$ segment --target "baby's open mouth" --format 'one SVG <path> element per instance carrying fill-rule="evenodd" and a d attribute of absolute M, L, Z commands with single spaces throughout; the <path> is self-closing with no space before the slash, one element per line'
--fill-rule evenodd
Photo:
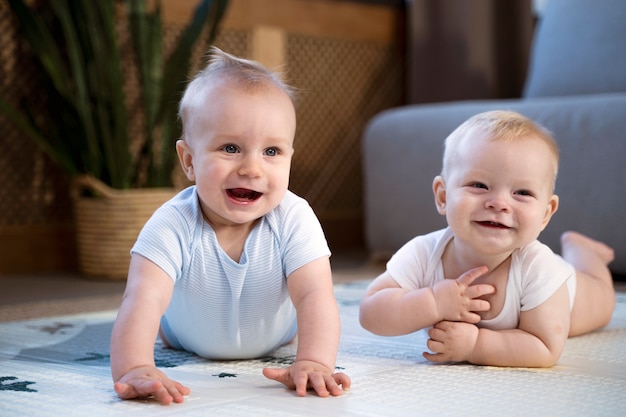
<path fill-rule="evenodd" d="M 478 223 L 483 226 L 489 227 L 498 228 L 508 229 L 509 227 L 503 224 L 497 222 L 489 221 L 479 221 Z"/>
<path fill-rule="evenodd" d="M 243 188 L 235 188 L 227 190 L 227 194 L 232 198 L 237 200 L 248 201 L 254 201 L 261 197 L 262 193 L 256 191 Z"/>

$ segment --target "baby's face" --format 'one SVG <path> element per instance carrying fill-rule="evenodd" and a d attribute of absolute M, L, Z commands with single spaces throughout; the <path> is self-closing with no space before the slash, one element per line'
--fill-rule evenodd
<path fill-rule="evenodd" d="M 188 179 L 195 181 L 205 217 L 215 227 L 221 225 L 244 225 L 255 221 L 276 207 L 282 200 L 288 187 L 296 120 L 294 107 L 286 93 L 274 86 L 248 91 L 231 84 L 221 84 L 211 89 L 201 114 L 193 117 L 192 125 L 188 127 L 185 140 L 193 166 L 186 171 Z"/>
<path fill-rule="evenodd" d="M 445 181 L 445 205 L 439 205 L 440 212 L 446 215 L 449 224 L 455 233 L 455 238 L 472 246 L 477 250 L 494 254 L 507 252 L 526 245 L 536 239 L 558 207 L 558 197 L 552 193 L 556 160 L 547 144 L 534 136 L 513 141 L 495 141 L 483 133 L 478 133 L 478 137 L 473 137 L 469 140 L 462 140 L 450 161 L 450 168 Z"/>

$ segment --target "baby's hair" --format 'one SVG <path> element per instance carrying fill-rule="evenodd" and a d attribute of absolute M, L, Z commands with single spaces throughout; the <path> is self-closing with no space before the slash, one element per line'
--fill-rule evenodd
<path fill-rule="evenodd" d="M 442 176 L 446 178 L 454 151 L 462 140 L 469 137 L 472 130 L 476 133 L 484 132 L 490 136 L 491 140 L 498 141 L 512 141 L 530 137 L 534 137 L 539 139 L 548 145 L 555 159 L 554 178 L 555 181 L 558 173 L 559 157 L 559 152 L 558 145 L 552 134 L 549 130 L 526 117 L 518 113 L 511 111 L 495 110 L 478 114 L 468 119 L 453 131 L 445 140 L 443 162 Z"/>
<path fill-rule="evenodd" d="M 209 50 L 207 64 L 190 82 L 185 90 L 179 106 L 179 114 L 183 127 L 183 134 L 190 115 L 202 108 L 208 90 L 218 81 L 231 82 L 247 91 L 261 90 L 273 85 L 286 93 L 294 104 L 296 99 L 296 93 L 294 89 L 284 82 L 280 73 L 271 71 L 258 62 L 234 56 L 223 51 L 213 45 Z"/>

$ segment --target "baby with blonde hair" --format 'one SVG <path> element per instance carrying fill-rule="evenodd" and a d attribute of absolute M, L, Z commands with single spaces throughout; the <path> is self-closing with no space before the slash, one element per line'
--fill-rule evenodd
<path fill-rule="evenodd" d="M 449 227 L 412 239 L 389 260 L 386 270 L 369 287 L 361 302 L 360 319 L 362 326 L 374 333 L 388 336 L 405 334 L 429 327 L 426 358 L 435 362 L 467 362 L 484 365 L 505 366 L 548 367 L 554 365 L 561 355 L 567 338 L 589 332 L 604 326 L 610 321 L 615 304 L 615 293 L 608 265 L 614 258 L 613 250 L 604 244 L 575 232 L 566 232 L 561 236 L 562 258 L 536 239 L 558 209 L 559 198 L 554 192 L 559 160 L 558 147 L 550 132 L 518 113 L 507 111 L 491 111 L 471 117 L 446 138 L 442 173 L 432 181 L 437 211 L 446 218 Z"/>
<path fill-rule="evenodd" d="M 321 225 L 308 203 L 288 190 L 296 122 L 292 90 L 276 75 L 255 62 L 235 57 L 213 48 L 208 66 L 193 79 L 186 89 L 180 105 L 184 136 L 175 144 L 180 163 L 187 178 L 195 183 L 158 209 L 142 230 L 133 248 L 126 290 L 113 330 L 111 342 L 111 368 L 115 390 L 122 399 L 152 396 L 161 403 L 182 402 L 190 389 L 171 379 L 154 364 L 154 345 L 158 334 L 167 346 L 217 360 L 259 358 L 298 338 L 295 362 L 287 368 L 266 368 L 263 372 L 266 377 L 280 382 L 304 396 L 309 388 L 320 396 L 339 395 L 350 386 L 350 378 L 342 372 L 335 373 L 335 362 L 340 338 L 340 322 L 338 308 L 333 292 L 328 246 Z"/>

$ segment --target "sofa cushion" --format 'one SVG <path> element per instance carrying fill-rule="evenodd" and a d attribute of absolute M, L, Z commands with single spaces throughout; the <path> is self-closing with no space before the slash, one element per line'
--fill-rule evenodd
<path fill-rule="evenodd" d="M 626 119 L 626 95 L 622 92 L 568 97 L 547 97 L 524 100 L 485 100 L 406 106 L 380 113 L 370 121 L 364 132 L 363 145 L 365 228 L 368 249 L 373 258 L 385 259 L 416 235 L 430 232 L 445 226 L 445 218 L 436 211 L 432 189 L 433 177 L 440 173 L 444 141 L 447 135 L 470 116 L 489 110 L 506 109 L 519 112 L 543 125 L 553 132 L 559 144 L 561 160 L 555 192 L 560 196 L 559 209 L 538 239 L 556 251 L 560 251 L 560 235 L 567 230 L 575 230 L 602 241 L 615 249 L 615 260 L 610 266 L 613 271 L 626 275 L 626 234 L 624 230 L 626 199 L 626 171 L 624 167 Z"/>
<path fill-rule="evenodd" d="M 537 29 L 531 54 L 529 71 L 524 90 L 524 97 L 535 97 L 558 96 L 626 91 L 626 0 L 548 0 Z"/>

